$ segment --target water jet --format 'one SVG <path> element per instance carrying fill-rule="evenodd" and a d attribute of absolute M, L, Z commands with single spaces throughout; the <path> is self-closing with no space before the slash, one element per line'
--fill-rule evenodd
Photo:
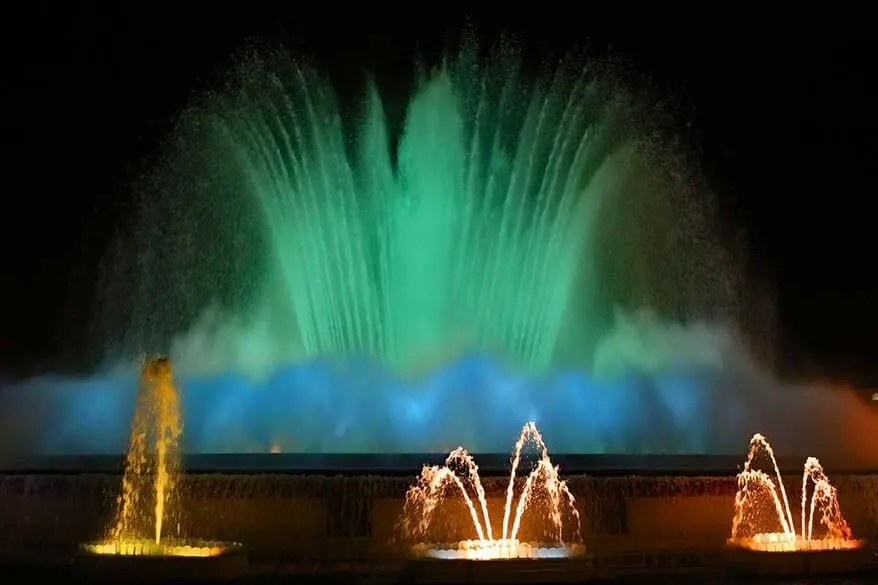
<path fill-rule="evenodd" d="M 209 541 L 167 535 L 173 530 L 179 533 L 177 488 L 181 471 L 179 441 L 182 431 L 179 394 L 170 360 L 165 357 L 150 357 L 145 359 L 142 369 L 131 431 L 116 519 L 105 540 L 81 544 L 76 561 L 77 572 L 94 577 L 152 580 L 165 578 L 182 579 L 207 579 L 236 578 L 247 565 L 240 543 Z"/>
<path fill-rule="evenodd" d="M 279 50 L 243 55 L 218 90 L 198 96 L 181 116 L 160 166 L 142 186 L 141 215 L 108 259 L 101 346 L 114 348 L 123 360 L 144 349 L 167 351 L 187 380 L 187 393 L 210 395 L 201 408 L 187 408 L 187 452 L 267 451 L 280 434 L 282 452 L 441 452 L 462 439 L 477 452 L 500 453 L 523 420 L 561 418 L 555 450 L 626 451 L 645 440 L 611 437 L 621 417 L 640 418 L 637 391 L 666 394 L 627 377 L 668 374 L 711 391 L 710 371 L 734 360 L 733 339 L 720 325 L 739 293 L 734 254 L 718 241 L 713 200 L 655 112 L 612 68 L 571 54 L 540 74 L 530 75 L 514 43 L 501 43 L 494 52 L 467 42 L 415 81 L 400 129 L 389 121 L 380 87 L 366 87 L 359 116 L 346 119 L 328 77 Z M 453 424 L 437 410 L 453 401 L 463 401 L 485 424 Z M 125 393 L 126 381 L 83 380 L 84 387 L 109 385 Z M 618 373 L 614 380 L 592 380 L 595 369 Z M 700 389 L 690 399 L 666 399 L 680 413 Z M 636 386 L 609 399 L 611 385 Z M 675 327 L 679 317 L 705 326 Z M 700 438 L 678 450 L 702 450 Z M 593 399 L 606 403 L 602 410 L 585 407 Z M 244 427 L 240 433 L 217 431 L 232 425 Z"/>
<path fill-rule="evenodd" d="M 549 458 L 548 449 L 534 422 L 529 422 L 523 426 L 513 449 L 509 479 L 504 493 L 497 503 L 502 503 L 502 516 L 494 518 L 502 522 L 492 523 L 489 497 L 483 485 L 475 459 L 462 447 L 453 450 L 441 466 L 424 466 L 418 480 L 407 492 L 399 527 L 403 541 L 409 544 L 410 561 L 408 579 L 415 581 L 426 579 L 454 582 L 464 578 L 469 582 L 498 579 L 511 582 L 579 579 L 593 568 L 580 535 L 580 516 L 573 496 Z M 455 496 L 462 501 L 470 522 L 471 538 L 445 543 L 424 541 L 437 515 L 450 513 L 449 502 Z M 528 508 L 541 508 L 548 522 L 543 531 L 544 542 L 526 541 L 522 536 L 522 520 Z M 522 474 L 520 468 L 526 455 L 523 450 L 531 445 L 535 448 L 536 462 L 527 474 Z M 570 539 L 565 539 L 565 519 Z"/>
<path fill-rule="evenodd" d="M 850 526 L 841 512 L 837 490 L 831 483 L 818 459 L 810 457 L 806 460 L 802 477 L 800 525 L 797 531 L 786 489 L 774 451 L 769 442 L 762 434 L 757 433 L 752 438 L 743 470 L 737 476 L 738 485 L 731 535 L 727 542 L 729 566 L 736 571 L 778 574 L 805 574 L 838 573 L 869 569 L 876 566 L 875 553 L 868 548 L 864 540 L 854 538 Z M 755 467 L 756 458 L 763 454 L 770 464 L 769 473 Z"/>
<path fill-rule="evenodd" d="M 408 490 L 400 526 L 404 541 L 413 541 L 428 533 L 435 514 L 451 494 L 460 495 L 471 519 L 475 538 L 462 540 L 452 545 L 440 546 L 417 543 L 411 552 L 435 558 L 459 558 L 470 560 L 490 560 L 516 558 L 544 558 L 560 556 L 572 556 L 573 552 L 584 553 L 584 547 L 567 546 L 564 542 L 564 515 L 565 509 L 574 525 L 572 532 L 574 542 L 581 543 L 579 511 L 565 481 L 560 479 L 558 467 L 553 466 L 545 443 L 534 422 L 528 422 L 523 427 L 513 449 L 510 473 L 504 499 L 502 524 L 496 527 L 499 538 L 495 538 L 495 527 L 492 523 L 487 498 L 475 459 L 461 446 L 451 452 L 442 466 L 424 466 L 416 483 Z M 519 536 L 522 519 L 529 506 L 538 500 L 541 495 L 547 512 L 556 546 L 551 548 L 520 541 Z M 524 478 L 523 485 L 518 476 L 524 449 L 530 444 L 536 447 L 537 460 L 533 468 Z M 515 498 L 516 487 L 519 493 Z"/>

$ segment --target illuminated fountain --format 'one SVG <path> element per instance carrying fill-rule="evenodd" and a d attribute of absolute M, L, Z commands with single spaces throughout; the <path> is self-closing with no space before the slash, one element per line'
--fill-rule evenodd
<path fill-rule="evenodd" d="M 532 421 L 523 427 L 513 450 L 511 472 L 505 492 L 505 503 L 501 525 L 492 524 L 486 494 L 476 462 L 466 450 L 460 447 L 451 452 L 443 466 L 425 466 L 416 484 L 409 489 L 401 522 L 401 531 L 406 542 L 416 542 L 426 535 L 437 510 L 449 495 L 448 490 L 461 496 L 471 518 L 475 538 L 447 544 L 417 542 L 411 549 L 416 556 L 441 559 L 485 560 L 559 558 L 584 555 L 585 549 L 581 542 L 579 513 L 573 496 L 559 476 L 559 469 L 552 465 L 545 442 Z M 548 517 L 553 531 L 551 544 L 524 542 L 519 539 L 522 517 L 539 496 L 548 507 Z M 530 442 L 537 448 L 538 458 L 534 467 L 526 477 L 516 496 L 517 478 L 524 448 Z M 563 530 L 565 509 L 574 522 L 573 543 L 565 543 Z"/>
<path fill-rule="evenodd" d="M 621 451 L 648 442 L 618 429 L 644 428 L 640 394 L 649 392 L 668 405 L 666 420 L 684 415 L 716 383 L 708 370 L 725 367 L 733 342 L 720 325 L 664 334 L 665 323 L 721 316 L 737 294 L 737 271 L 729 252 L 716 242 L 712 202 L 673 144 L 662 140 L 661 123 L 610 71 L 572 56 L 539 75 L 531 75 L 514 47 L 504 46 L 494 53 L 467 46 L 415 81 L 400 126 L 385 111 L 387 97 L 376 87 L 366 88 L 361 115 L 347 117 L 327 77 L 279 52 L 245 55 L 222 88 L 199 97 L 179 119 L 163 161 L 142 188 L 142 214 L 107 260 L 103 346 L 118 349 L 121 361 L 147 347 L 167 350 L 187 380 L 187 451 L 207 453 L 264 450 L 277 441 L 284 452 L 405 453 L 432 451 L 434 442 L 462 441 L 481 452 L 499 452 L 522 421 L 537 416 L 560 429 L 556 450 Z M 121 375 L 86 381 L 65 396 L 80 419 L 100 408 L 119 411 L 130 382 Z M 111 438 L 84 436 L 82 424 L 70 424 L 15 443 L 64 450 L 77 440 L 90 450 L 115 451 Z M 493 424 L 473 425 L 434 407 L 467 399 L 470 413 Z M 654 390 L 626 375 L 636 369 L 671 372 Z M 668 449 L 701 450 L 706 440 L 686 429 Z M 54 396 L 55 380 L 27 393 Z M 88 400 L 86 391 L 100 388 L 102 400 Z"/>
<path fill-rule="evenodd" d="M 16 459 L 52 455 L 121 453 L 128 437 L 127 419 L 137 388 L 137 372 L 126 365 L 144 349 L 166 351 L 185 378 L 186 452 L 192 454 L 266 452 L 274 445 L 285 453 L 442 453 L 460 441 L 477 452 L 501 453 L 524 419 L 553 425 L 553 450 L 566 453 L 728 453 L 771 392 L 794 430 L 820 416 L 826 429 L 858 419 L 859 433 L 878 432 L 878 412 L 865 412 L 857 396 L 819 387 L 788 391 L 754 369 L 736 334 L 737 312 L 770 323 L 738 296 L 753 291 L 741 285 L 736 253 L 722 245 L 712 198 L 665 130 L 664 107 L 641 103 L 643 92 L 628 92 L 611 69 L 571 57 L 534 77 L 512 47 L 492 53 L 468 46 L 425 71 L 413 86 L 402 120 L 384 113 L 388 95 L 369 87 L 359 116 L 347 116 L 326 76 L 282 54 L 246 55 L 218 90 L 205 93 L 179 116 L 162 162 L 138 188 L 140 216 L 107 258 L 98 346 L 114 350 L 105 364 L 127 366 L 80 379 L 42 377 L 0 388 L 0 449 Z M 843 453 L 855 442 L 841 432 L 806 439 Z M 878 447 L 855 443 L 878 462 Z"/>
<path fill-rule="evenodd" d="M 240 544 L 183 539 L 179 534 L 169 536 L 171 526 L 179 533 L 178 510 L 179 504 L 178 491 L 181 468 L 179 441 L 182 431 L 179 392 L 174 382 L 171 361 L 166 358 L 149 358 L 142 370 L 125 467 L 117 517 L 106 538 L 102 541 L 84 544 L 80 547 L 84 558 L 104 557 L 213 558 L 228 556 L 240 549 Z"/>
<path fill-rule="evenodd" d="M 810 456 L 804 466 L 800 499 L 801 511 L 798 530 L 787 493 L 773 449 L 765 437 L 757 433 L 752 438 L 743 471 L 739 474 L 731 536 L 727 542 L 730 549 L 744 552 L 732 558 L 738 568 L 765 570 L 774 573 L 808 573 L 846 571 L 869 568 L 873 564 L 871 552 L 839 561 L 838 553 L 852 552 L 856 554 L 864 549 L 865 541 L 854 538 L 850 527 L 841 512 L 837 491 L 830 481 L 818 459 Z M 771 470 L 766 472 L 755 467 L 756 457 L 764 453 L 770 463 Z M 833 553 L 830 563 L 820 563 L 818 554 Z M 772 558 L 781 561 L 773 564 Z M 757 563 L 755 567 L 748 563 Z"/>
<path fill-rule="evenodd" d="M 758 432 L 751 440 L 749 452 L 743 470 L 738 476 L 738 486 L 730 545 L 767 552 L 786 552 L 804 550 L 843 550 L 861 547 L 862 541 L 854 539 L 849 526 L 841 512 L 835 487 L 831 484 L 818 459 L 810 456 L 805 463 L 802 481 L 800 530 L 797 532 L 787 494 L 773 450 L 766 438 Z M 748 528 L 759 528 L 769 524 L 763 516 L 766 504 L 770 507 L 769 517 L 774 516 L 780 528 L 779 532 L 758 532 L 746 535 Z M 754 460 L 761 452 L 765 452 L 773 467 L 774 478 L 768 473 L 754 468 Z M 815 533 L 815 516 L 819 522 Z"/>

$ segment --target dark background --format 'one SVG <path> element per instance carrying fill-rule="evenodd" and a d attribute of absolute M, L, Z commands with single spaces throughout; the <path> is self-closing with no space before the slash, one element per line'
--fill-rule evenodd
<path fill-rule="evenodd" d="M 34 3 L 6 14 L 2 28 L 2 115 L 4 202 L 0 230 L 5 257 L 0 302 L 0 377 L 84 366 L 93 282 L 112 231 L 131 222 L 130 182 L 145 169 L 189 95 L 220 69 L 249 36 L 272 36 L 312 56 L 331 73 L 341 92 L 354 92 L 370 69 L 384 89 L 406 96 L 417 51 L 433 57 L 465 20 L 435 4 L 350 10 L 340 5 L 281 8 L 255 3 L 218 4 L 210 10 L 175 4 L 176 9 L 134 2 L 112 10 L 86 3 L 59 8 Z M 780 322 L 778 367 L 785 372 L 832 378 L 863 385 L 878 382 L 878 345 L 873 340 L 878 321 L 873 200 L 876 118 L 870 74 L 875 52 L 866 32 L 850 28 L 866 15 L 849 14 L 835 27 L 831 15 L 803 14 L 792 27 L 789 15 L 778 15 L 776 22 L 729 12 L 719 5 L 704 14 L 645 13 L 632 4 L 603 9 L 580 3 L 558 10 L 545 3 L 510 12 L 467 15 L 485 37 L 508 30 L 527 47 L 558 50 L 586 43 L 597 55 L 610 51 L 626 58 L 678 98 L 690 123 L 687 136 L 700 147 L 705 171 L 727 210 L 745 225 L 753 258 L 775 284 Z"/>

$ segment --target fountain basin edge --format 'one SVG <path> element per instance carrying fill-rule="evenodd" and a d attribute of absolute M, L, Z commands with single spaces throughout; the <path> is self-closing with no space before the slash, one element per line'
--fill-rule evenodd
<path fill-rule="evenodd" d="M 318 558 L 328 566 L 346 562 L 371 566 L 386 562 L 386 572 L 395 575 L 409 564 L 418 572 L 422 564 L 444 572 L 459 561 L 409 559 L 391 543 L 411 477 L 345 475 L 229 474 L 188 474 L 181 479 L 182 521 L 191 533 L 209 535 L 219 540 L 245 543 L 251 570 L 272 570 L 275 562 L 298 564 Z M 661 573 L 725 573 L 725 557 L 736 484 L 734 477 L 661 477 L 646 475 L 596 478 L 573 475 L 567 479 L 582 514 L 582 535 L 589 549 L 585 559 L 558 559 L 562 566 L 581 566 L 593 557 L 597 575 L 603 578 Z M 118 474 L 0 475 L 0 523 L 5 527 L 0 539 L 0 564 L 69 567 L 78 546 L 103 530 L 115 510 L 114 501 L 106 496 L 118 491 Z M 874 498 L 878 476 L 836 476 L 843 508 L 855 535 L 873 543 L 878 535 L 878 510 Z M 461 511 L 446 516 L 449 532 L 471 533 L 469 514 Z M 485 485 L 490 494 L 501 493 L 507 482 L 488 478 Z M 526 560 L 532 571 L 543 561 Z M 427 537 L 426 541 L 449 542 L 453 539 Z M 78 558 L 76 570 L 91 559 Z M 511 567 L 519 563 L 503 560 Z"/>
<path fill-rule="evenodd" d="M 724 563 L 727 570 L 732 573 L 756 576 L 820 576 L 825 575 L 863 573 L 878 569 L 878 549 L 861 541 L 862 545 L 857 547 L 843 549 L 776 551 L 760 550 L 743 546 L 728 545 L 724 551 Z"/>
<path fill-rule="evenodd" d="M 567 544 L 559 543 L 517 542 L 504 546 L 503 541 L 492 541 L 486 545 L 477 541 L 467 540 L 453 543 L 421 543 L 414 545 L 409 552 L 413 558 L 420 558 L 440 560 L 492 561 L 525 560 L 566 559 L 581 557 L 586 554 L 586 545 L 579 543 Z"/>
<path fill-rule="evenodd" d="M 73 560 L 72 571 L 74 575 L 91 581 L 112 582 L 138 581 L 143 582 L 215 582 L 235 580 L 248 573 L 249 563 L 247 552 L 240 543 L 195 541 L 173 543 L 157 547 L 148 540 L 126 542 L 121 544 L 96 542 L 81 545 Z"/>
<path fill-rule="evenodd" d="M 527 583 L 574 583 L 587 581 L 595 578 L 595 560 L 593 555 L 584 553 L 576 557 L 562 558 L 497 559 L 476 561 L 463 559 L 450 560 L 425 557 L 411 557 L 406 561 L 402 582 L 409 583 L 500 583 L 508 584 Z"/>

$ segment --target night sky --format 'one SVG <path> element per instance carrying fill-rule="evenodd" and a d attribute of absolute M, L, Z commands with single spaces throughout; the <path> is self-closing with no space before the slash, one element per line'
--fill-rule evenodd
<path fill-rule="evenodd" d="M 294 49 L 311 55 L 332 77 L 342 93 L 354 93 L 369 69 L 383 87 L 404 96 L 410 87 L 416 50 L 432 56 L 463 22 L 462 15 L 416 16 L 436 12 L 437 5 L 413 6 L 402 14 L 328 11 L 242 13 L 240 3 L 209 14 L 182 8 L 180 13 L 159 12 L 154 4 L 130 5 L 115 14 L 89 8 L 42 9 L 38 3 L 6 20 L 2 36 L 4 175 L 2 230 L 5 258 L 0 314 L 0 376 L 84 367 L 93 280 L 112 231 L 132 224 L 130 183 L 146 169 L 170 127 L 171 118 L 250 36 L 282 38 Z M 779 355 L 782 369 L 868 384 L 878 382 L 878 312 L 876 308 L 874 183 L 876 101 L 867 76 L 874 52 L 867 36 L 856 31 L 781 27 L 713 13 L 708 21 L 688 13 L 666 27 L 672 15 L 642 15 L 640 24 L 630 24 L 634 11 L 623 6 L 614 12 L 571 5 L 569 12 L 469 16 L 486 37 L 505 30 L 516 35 L 526 47 L 558 50 L 586 43 L 597 55 L 612 50 L 678 97 L 691 123 L 687 136 L 701 147 L 704 169 L 727 210 L 745 225 L 753 258 L 776 284 L 781 328 Z"/>

